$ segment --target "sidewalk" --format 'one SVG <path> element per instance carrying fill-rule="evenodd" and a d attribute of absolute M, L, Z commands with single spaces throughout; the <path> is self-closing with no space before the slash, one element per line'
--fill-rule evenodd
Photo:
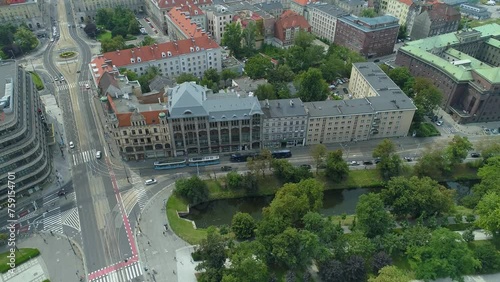
<path fill-rule="evenodd" d="M 49 234 L 41 233 L 30 236 L 28 239 L 18 242 L 18 248 L 37 248 L 40 252 L 40 256 L 25 263 L 19 266 L 18 270 L 18 274 L 14 276 L 2 275 L 0 281 L 5 282 L 43 281 L 44 279 L 48 279 L 52 282 L 80 281 L 80 277 L 85 273 L 80 250 L 73 243 L 73 247 L 67 237 L 57 235 L 53 236 Z"/>
<path fill-rule="evenodd" d="M 139 219 L 139 223 L 135 230 L 140 259 L 145 270 L 146 281 L 178 281 L 185 282 L 196 281 L 193 270 L 195 265 L 192 261 L 190 256 L 191 250 L 190 246 L 170 230 L 170 227 L 166 232 L 164 225 L 168 224 L 165 212 L 165 202 L 171 194 L 173 187 L 173 184 L 166 187 L 152 198 L 147 204 L 141 214 Z"/>

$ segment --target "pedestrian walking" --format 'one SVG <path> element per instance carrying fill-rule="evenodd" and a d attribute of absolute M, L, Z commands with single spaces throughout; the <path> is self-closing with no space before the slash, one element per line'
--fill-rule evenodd
<path fill-rule="evenodd" d="M 148 241 L 148 245 L 151 246 L 150 241 Z"/>
<path fill-rule="evenodd" d="M 43 239 L 44 243 L 48 244 L 45 238 Z"/>

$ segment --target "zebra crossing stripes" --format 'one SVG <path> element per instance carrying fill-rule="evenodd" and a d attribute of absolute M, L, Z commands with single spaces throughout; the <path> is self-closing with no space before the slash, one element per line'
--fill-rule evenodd
<path fill-rule="evenodd" d="M 94 158 L 96 158 L 96 152 L 98 152 L 94 149 L 90 150 L 89 150 L 81 152 L 77 152 L 73 154 L 72 153 L 73 165 L 75 166 L 79 164 L 86 163 L 93 159 Z"/>
<path fill-rule="evenodd" d="M 69 226 L 77 230 L 77 231 L 81 231 L 80 224 L 78 209 L 76 206 L 75 208 L 65 211 L 61 214 L 61 218 L 62 224 Z"/>
<path fill-rule="evenodd" d="M 65 90 L 76 87 L 77 86 L 85 88 L 86 84 L 89 84 L 90 86 L 90 81 L 86 80 L 87 81 L 81 81 L 77 83 L 75 82 L 68 83 L 64 82 L 57 85 L 58 90 Z"/>
<path fill-rule="evenodd" d="M 142 269 L 140 265 L 140 262 L 136 262 L 127 266 L 114 271 L 92 280 L 89 282 L 114 282 L 131 281 L 136 278 L 141 276 L 143 273 Z"/>
<path fill-rule="evenodd" d="M 49 216 L 44 216 L 43 221 L 43 230 L 46 231 L 51 231 L 63 234 L 62 221 L 62 219 L 60 209 L 58 206 L 57 208 L 49 212 L 52 214 Z"/>
<path fill-rule="evenodd" d="M 146 204 L 148 200 L 147 192 L 145 188 L 144 182 L 140 176 L 137 173 L 131 172 L 132 183 L 134 183 L 134 188 L 137 192 L 137 195 L 139 207 L 141 211 L 142 211 Z"/>

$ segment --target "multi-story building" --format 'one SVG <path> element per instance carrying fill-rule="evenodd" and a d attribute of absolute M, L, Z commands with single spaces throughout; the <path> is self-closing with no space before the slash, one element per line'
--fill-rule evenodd
<path fill-rule="evenodd" d="M 399 23 L 401 26 L 405 25 L 406 27 L 407 18 L 410 8 L 414 3 L 414 1 L 412 0 L 385 0 L 387 1 L 383 1 L 382 10 L 383 13 L 394 16 L 399 19 Z"/>
<path fill-rule="evenodd" d="M 19 0 L 15 1 L 0 1 L 0 24 L 5 24 L 9 23 L 18 25 L 24 23 L 31 29 L 41 28 L 44 26 L 43 22 L 44 22 L 42 14 L 44 1 L 40 0 Z"/>
<path fill-rule="evenodd" d="M 319 102 L 310 102 L 304 103 L 309 116 L 307 131 L 307 145 L 366 140 L 376 138 L 386 138 L 407 136 L 416 108 L 411 99 L 374 63 L 357 63 L 353 65 L 349 87 L 353 99 L 345 100 L 330 100 Z"/>
<path fill-rule="evenodd" d="M 489 19 L 491 16 L 491 12 L 490 12 L 484 7 L 480 7 L 476 5 L 472 4 L 464 3 L 465 4 L 460 4 L 459 9 L 460 14 L 469 18 L 480 20 Z"/>
<path fill-rule="evenodd" d="M 464 31 L 445 34 L 411 42 L 400 48 L 396 57 L 396 65 L 408 67 L 412 75 L 429 78 L 441 90 L 443 97 L 442 108 L 449 113 L 459 123 L 481 122 L 496 121 L 500 120 L 500 24 L 489 24 Z"/>
<path fill-rule="evenodd" d="M 181 5 L 191 7 L 195 6 L 198 8 L 203 8 L 212 5 L 212 0 L 150 0 L 145 0 L 146 11 L 150 18 L 155 24 L 163 29 L 163 32 L 166 32 L 167 28 L 167 14 L 172 8 L 176 7 L 180 7 Z"/>
<path fill-rule="evenodd" d="M 291 47 L 295 41 L 295 37 L 299 31 L 311 32 L 311 27 L 304 17 L 290 10 L 286 10 L 278 19 L 275 24 L 275 37 L 280 47 L 285 48 Z"/>
<path fill-rule="evenodd" d="M 221 44 L 222 40 L 223 33 L 225 33 L 226 25 L 232 22 L 232 19 L 234 15 L 234 12 L 230 10 L 225 6 L 221 5 L 216 5 L 212 6 L 204 7 L 203 10 L 206 15 L 207 19 L 207 31 L 214 39 L 218 44 Z"/>
<path fill-rule="evenodd" d="M 307 5 L 307 14 L 308 18 L 307 19 L 311 26 L 312 33 L 319 37 L 327 40 L 330 42 L 334 42 L 337 25 L 338 18 L 349 15 L 349 13 L 337 6 L 331 4 L 321 3 L 315 3 Z"/>
<path fill-rule="evenodd" d="M 191 82 L 187 82 L 167 90 L 168 100 L 168 124 L 172 139 L 172 146 L 175 156 L 190 154 L 215 154 L 225 152 L 233 152 L 245 150 L 259 149 L 263 146 L 261 141 L 263 113 L 259 102 L 256 97 L 243 97 L 233 94 L 213 94 L 209 89 Z"/>
<path fill-rule="evenodd" d="M 290 5 L 290 10 L 294 11 L 294 12 L 307 18 L 306 13 L 306 6 L 311 2 L 315 2 L 317 1 L 301 0 L 291 0 Z"/>
<path fill-rule="evenodd" d="M 172 155 L 171 149 L 170 138 L 167 123 L 167 114 L 165 96 L 165 90 L 142 94 L 140 85 L 136 82 L 129 82 L 124 75 L 105 73 L 99 82 L 99 88 L 102 94 L 101 101 L 106 117 L 107 122 L 106 129 L 110 134 L 119 149 L 119 153 L 123 160 L 128 160 L 156 159 L 162 157 L 168 157 Z"/>
<path fill-rule="evenodd" d="M 460 13 L 454 8 L 446 4 L 438 2 L 434 2 L 430 4 L 426 3 L 415 6 L 416 12 L 408 14 L 409 19 L 407 19 L 407 26 L 409 26 L 410 33 L 409 34 L 412 40 L 416 40 L 432 36 L 453 32 L 458 30 L 461 17 Z"/>
<path fill-rule="evenodd" d="M 388 55 L 393 53 L 399 30 L 399 20 L 395 17 L 387 15 L 373 18 L 369 18 L 350 16 L 346 16 L 338 19 L 337 26 L 335 32 L 334 43 L 344 46 L 368 58 Z"/>
<path fill-rule="evenodd" d="M 293 99 L 288 99 L 270 100 L 260 101 L 261 107 L 264 114 L 263 139 L 263 146 L 267 148 L 303 146 L 305 145 L 307 128 L 308 115 L 302 102 L 298 97 Z"/>
<path fill-rule="evenodd" d="M 95 16 L 98 10 L 104 8 L 108 8 L 112 9 L 118 6 L 122 6 L 131 10 L 135 13 L 141 13 L 145 11 L 145 4 L 143 0 L 72 0 L 74 11 L 76 15 L 75 19 L 83 23 L 86 19 L 90 19 L 95 20 Z"/>
<path fill-rule="evenodd" d="M 263 10 L 271 15 L 276 18 L 278 18 L 285 10 L 283 3 L 281 1 L 271 0 L 273 1 L 268 0 L 268 1 L 256 4 L 254 4 L 254 6 L 262 10 Z"/>
<path fill-rule="evenodd" d="M 4 201 L 8 196 L 7 190 L 12 186 L 18 197 L 33 188 L 44 183 L 50 175 L 52 171 L 51 155 L 47 143 L 46 133 L 48 129 L 45 117 L 45 110 L 32 79 L 31 75 L 13 61 L 1 61 L 0 66 L 0 175 L 0 201 Z"/>
<path fill-rule="evenodd" d="M 359 16 L 360 15 L 362 10 L 368 8 L 367 2 L 362 0 L 334 0 L 333 3 L 334 4 L 344 10 L 353 15 Z"/>
<path fill-rule="evenodd" d="M 170 78 L 174 78 L 183 73 L 190 73 L 200 78 L 206 70 L 212 68 L 220 72 L 222 68 L 221 48 L 215 41 L 207 36 L 204 36 L 190 39 L 174 41 L 129 49 L 115 51 L 101 54 L 94 58 L 89 65 L 94 81 L 96 85 L 101 76 L 106 72 L 116 73 L 120 67 L 133 71 L 139 75 L 144 74 L 148 68 L 153 66 L 158 68 L 161 75 Z"/>
<path fill-rule="evenodd" d="M 206 22 L 206 18 L 202 10 L 195 6 L 188 5 L 186 6 L 182 5 L 182 6 L 172 8 L 167 14 L 167 33 L 170 37 L 171 40 L 180 40 L 192 38 L 200 37 L 205 35 Z"/>

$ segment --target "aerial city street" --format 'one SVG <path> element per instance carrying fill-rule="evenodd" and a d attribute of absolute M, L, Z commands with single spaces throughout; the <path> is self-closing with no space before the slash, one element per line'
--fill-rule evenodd
<path fill-rule="evenodd" d="M 15 0 L 0 3 L 0 282 L 51 281 L 127 282 L 152 281 L 242 281 L 456 281 L 500 281 L 500 188 L 500 2 L 455 0 L 334 0 L 330 1 L 282 0 L 237 1 L 229 0 Z"/>

